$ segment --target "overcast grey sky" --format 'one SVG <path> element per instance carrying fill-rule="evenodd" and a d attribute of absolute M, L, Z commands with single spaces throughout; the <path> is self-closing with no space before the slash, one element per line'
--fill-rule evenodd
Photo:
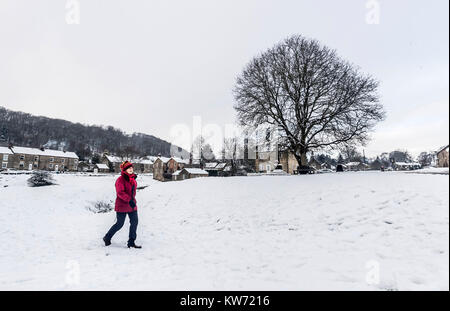
<path fill-rule="evenodd" d="M 78 0 L 80 7 L 80 24 L 67 24 L 66 0 L 0 0 L 0 105 L 10 109 L 90 124 L 112 125 L 128 132 L 142 132 L 168 139 L 171 126 L 178 123 L 192 124 L 193 115 L 201 116 L 204 124 L 215 123 L 221 126 L 235 121 L 234 103 L 231 91 L 236 77 L 253 56 L 292 34 L 299 34 L 320 40 L 324 44 L 336 49 L 342 57 L 354 63 L 381 81 L 380 93 L 388 118 L 378 125 L 366 152 L 369 156 L 399 148 L 406 149 L 415 154 L 423 150 L 432 150 L 449 142 L 449 2 L 445 0 L 378 0 L 381 6 L 379 24 L 366 24 L 367 0 L 269 0 L 190 0 L 128 1 L 106 0 Z"/>

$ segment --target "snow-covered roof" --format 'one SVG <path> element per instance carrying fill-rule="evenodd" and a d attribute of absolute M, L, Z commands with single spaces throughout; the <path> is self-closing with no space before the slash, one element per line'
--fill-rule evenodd
<path fill-rule="evenodd" d="M 361 164 L 361 162 L 350 162 L 345 165 L 349 166 L 357 166 Z"/>
<path fill-rule="evenodd" d="M 210 163 L 205 163 L 205 164 L 204 168 L 207 169 L 217 168 L 215 167 L 219 164 L 216 162 L 208 162 Z"/>
<path fill-rule="evenodd" d="M 163 157 L 159 157 L 156 159 L 160 159 L 163 163 L 168 163 L 166 162 L 170 161 L 171 158 Z"/>
<path fill-rule="evenodd" d="M 108 165 L 101 163 L 99 163 L 95 165 L 98 169 L 109 169 Z"/>
<path fill-rule="evenodd" d="M 176 157 L 169 157 L 171 158 L 163 157 L 159 157 L 156 159 L 160 159 L 163 163 L 167 163 L 168 162 L 172 159 L 176 161 L 177 163 L 188 164 L 189 164 L 189 160 L 187 159 L 183 159 Z"/>
<path fill-rule="evenodd" d="M 139 164 L 152 165 L 154 162 L 154 160 L 149 158 L 150 157 L 143 157 L 145 158 L 135 159 L 130 160 L 131 163 L 135 164 Z"/>
<path fill-rule="evenodd" d="M 123 159 L 117 156 L 109 155 L 105 155 L 105 156 L 109 162 L 114 163 L 122 163 L 123 161 Z"/>
<path fill-rule="evenodd" d="M 184 159 L 177 157 L 172 157 L 176 162 L 184 164 L 189 164 L 189 159 Z"/>
<path fill-rule="evenodd" d="M 420 163 L 414 162 L 396 162 L 395 165 L 404 166 L 420 166 Z"/>
<path fill-rule="evenodd" d="M 150 159 L 140 159 L 135 162 L 131 162 L 133 163 L 137 163 L 151 165 L 155 162 L 154 161 Z"/>
<path fill-rule="evenodd" d="M 216 169 L 224 169 L 227 165 L 227 163 L 219 163 L 216 167 Z"/>
<path fill-rule="evenodd" d="M 179 170 L 175 171 L 172 175 L 173 176 L 178 176 L 181 172 L 181 170 Z"/>
<path fill-rule="evenodd" d="M 1 147 L 0 145 L 0 154 L 13 154 L 11 150 L 10 149 L 6 147 Z"/>
<path fill-rule="evenodd" d="M 78 159 L 78 156 L 73 152 L 67 152 L 56 150 L 46 149 L 42 150 L 38 148 L 20 147 L 13 147 L 11 148 L 14 154 L 24 154 L 40 156 L 62 157 L 67 158 L 71 158 Z"/>
<path fill-rule="evenodd" d="M 201 169 L 195 168 L 185 168 L 184 171 L 185 169 L 188 173 L 198 175 L 208 175 L 210 174 L 206 171 Z"/>

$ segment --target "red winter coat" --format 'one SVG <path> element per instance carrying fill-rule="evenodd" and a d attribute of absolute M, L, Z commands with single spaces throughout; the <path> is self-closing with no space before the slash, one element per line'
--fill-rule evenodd
<path fill-rule="evenodd" d="M 122 172 L 121 176 L 117 180 L 115 184 L 117 196 L 115 204 L 115 211 L 118 212 L 127 213 L 132 212 L 137 210 L 137 206 L 133 208 L 131 207 L 129 202 L 132 200 L 136 203 L 136 199 L 135 199 L 137 184 L 136 180 L 135 180 L 137 176 L 134 174 L 130 175 L 126 172 Z"/>

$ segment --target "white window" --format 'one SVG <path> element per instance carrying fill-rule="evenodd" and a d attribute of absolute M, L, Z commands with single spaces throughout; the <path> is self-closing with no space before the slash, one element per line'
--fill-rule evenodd
<path fill-rule="evenodd" d="M 51 162 L 49 165 L 49 169 L 53 169 L 53 164 Z"/>
<path fill-rule="evenodd" d="M 3 162 L 2 165 L 2 169 L 6 169 L 7 167 L 8 162 L 7 164 L 7 162 Z"/>
<path fill-rule="evenodd" d="M 54 157 L 50 158 L 50 162 L 54 162 L 54 158 L 52 158 Z"/>
<path fill-rule="evenodd" d="M 260 164 L 259 167 L 259 171 L 262 171 L 260 172 L 264 171 L 264 164 Z"/>
<path fill-rule="evenodd" d="M 37 156 L 35 156 L 34 159 L 35 162 L 38 162 L 39 161 L 39 157 Z"/>
<path fill-rule="evenodd" d="M 25 156 L 24 155 L 20 155 L 20 160 L 24 160 L 25 158 Z"/>
<path fill-rule="evenodd" d="M 61 163 L 65 163 L 65 159 L 63 157 L 61 160 Z"/>
<path fill-rule="evenodd" d="M 3 161 L 8 161 L 8 159 L 9 155 L 7 154 L 3 154 Z"/>

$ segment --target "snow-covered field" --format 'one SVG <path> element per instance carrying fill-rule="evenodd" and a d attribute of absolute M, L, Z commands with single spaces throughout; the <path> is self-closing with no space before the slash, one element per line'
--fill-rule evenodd
<path fill-rule="evenodd" d="M 207 178 L 168 183 L 154 182 L 149 175 L 138 178 L 139 185 L 150 185 L 137 194 L 140 220 L 137 243 L 144 245 L 142 250 L 126 249 L 128 224 L 116 235 L 112 246 L 105 248 L 100 239 L 114 222 L 115 213 L 95 214 L 86 208 L 100 200 L 109 201 L 114 199 L 114 176 L 59 175 L 55 177 L 59 185 L 40 188 L 27 188 L 25 175 L 0 175 L 0 290 L 294 290 L 449 290 L 449 175 L 409 174 L 398 172 L 351 172 L 303 176 L 266 176 L 223 178 Z"/>

